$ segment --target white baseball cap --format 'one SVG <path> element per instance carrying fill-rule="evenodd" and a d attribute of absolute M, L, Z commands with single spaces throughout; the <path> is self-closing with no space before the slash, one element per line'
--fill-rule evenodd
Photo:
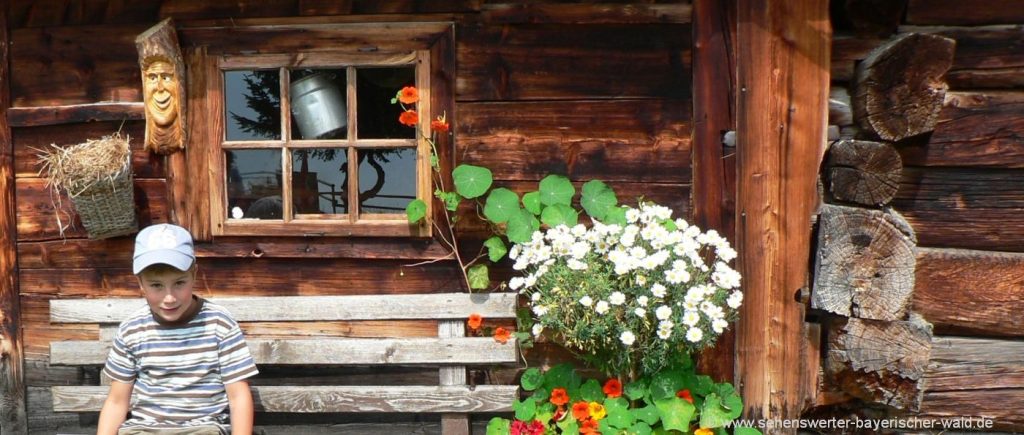
<path fill-rule="evenodd" d="M 170 224 L 156 224 L 145 228 L 137 234 L 133 259 L 133 273 L 137 275 L 146 268 L 155 264 L 166 264 L 185 272 L 190 269 L 195 260 L 193 241 L 189 232 L 182 227 Z"/>

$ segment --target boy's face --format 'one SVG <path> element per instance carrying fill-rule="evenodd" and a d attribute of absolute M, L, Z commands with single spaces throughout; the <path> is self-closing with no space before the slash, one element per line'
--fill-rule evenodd
<path fill-rule="evenodd" d="M 195 279 L 195 267 L 186 272 L 167 267 L 167 268 L 146 269 L 138 277 L 143 295 L 154 314 L 160 317 L 162 321 L 171 322 L 179 320 L 189 309 L 193 301 L 192 296 Z"/>

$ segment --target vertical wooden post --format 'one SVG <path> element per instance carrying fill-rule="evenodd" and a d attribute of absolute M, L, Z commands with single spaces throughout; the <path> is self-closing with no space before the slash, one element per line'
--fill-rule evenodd
<path fill-rule="evenodd" d="M 735 159 L 723 144 L 724 131 L 734 130 L 735 64 L 732 52 L 735 35 L 735 16 L 734 3 L 711 0 L 695 0 L 693 6 L 693 99 L 692 162 L 693 178 L 692 199 L 693 208 L 692 221 L 705 230 L 714 229 L 735 244 L 735 203 L 733 194 L 735 186 Z M 735 332 L 731 330 L 721 336 L 715 347 L 702 352 L 698 361 L 701 371 L 718 380 L 733 381 L 735 366 Z"/>
<path fill-rule="evenodd" d="M 469 415 L 465 414 L 446 413 L 441 415 L 441 425 L 442 435 L 470 435 Z M 458 385 L 466 385 L 467 381 L 467 374 L 465 366 L 444 366 L 439 369 L 439 385 L 445 386 Z M 465 337 L 465 322 L 458 320 L 444 320 L 439 322 L 438 327 L 438 336 L 441 338 L 460 337 Z"/>
<path fill-rule="evenodd" d="M 737 171 L 737 233 L 740 270 L 746 295 L 737 332 L 737 379 L 741 389 L 747 418 L 797 419 L 801 410 L 801 343 L 805 335 L 803 306 L 794 295 L 808 283 L 809 248 L 811 236 L 811 218 L 817 207 L 816 179 L 826 137 L 831 32 L 827 0 L 737 0 Z"/>
<path fill-rule="evenodd" d="M 8 12 L 10 4 L 6 2 L 0 7 L 0 396 L 0 435 L 27 433 L 25 390 L 23 367 L 23 345 L 20 333 L 20 314 L 17 265 L 15 187 L 12 137 L 7 119 L 7 109 L 10 104 L 10 86 Z"/>

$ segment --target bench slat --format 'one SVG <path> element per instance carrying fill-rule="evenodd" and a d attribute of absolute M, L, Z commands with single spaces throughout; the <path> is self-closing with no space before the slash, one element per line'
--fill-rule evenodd
<path fill-rule="evenodd" d="M 257 364 L 297 365 L 320 364 L 344 365 L 405 364 L 490 364 L 515 363 L 517 359 L 515 343 L 501 344 L 488 337 L 470 337 L 466 338 L 416 338 L 394 339 L 334 338 L 325 339 L 246 339 Z M 105 363 L 110 347 L 110 342 L 92 341 L 57 341 L 50 344 L 50 363 L 54 365 L 96 365 Z"/>
<path fill-rule="evenodd" d="M 209 299 L 230 311 L 237 322 L 380 320 L 431 319 L 464 319 L 475 312 L 486 318 L 514 318 L 517 294 L 512 293 L 444 293 L 439 294 L 387 295 L 313 296 L 227 297 Z M 102 299 L 55 299 L 50 301 L 50 318 L 52 323 L 119 323 L 145 303 L 143 299 L 106 298 Z"/>
<path fill-rule="evenodd" d="M 480 385 L 473 388 L 466 386 L 252 386 L 255 411 L 268 412 L 308 413 L 335 412 L 403 412 L 412 413 L 463 412 L 467 413 L 510 412 L 513 401 L 517 399 L 517 386 Z M 54 412 L 96 412 L 101 409 L 109 388 L 102 386 L 52 386 Z"/>

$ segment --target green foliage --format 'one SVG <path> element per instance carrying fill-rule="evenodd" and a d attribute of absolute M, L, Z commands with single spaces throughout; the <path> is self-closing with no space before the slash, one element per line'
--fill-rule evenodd
<path fill-rule="evenodd" d="M 571 227 L 576 225 L 578 221 L 578 213 L 573 209 L 567 205 L 561 204 L 554 204 L 544 208 L 541 214 L 541 222 L 550 227 L 554 227 L 559 225 L 563 225 Z"/>
<path fill-rule="evenodd" d="M 610 209 L 617 205 L 618 200 L 613 190 L 600 180 L 590 180 L 582 186 L 581 205 L 587 213 L 589 215 L 599 220 L 604 220 Z"/>
<path fill-rule="evenodd" d="M 540 193 L 537 191 L 533 191 L 525 194 L 522 198 L 522 202 L 525 209 L 529 211 L 533 214 L 539 216 L 541 213 Z"/>
<path fill-rule="evenodd" d="M 488 259 L 493 262 L 496 262 L 503 258 L 508 251 L 506 246 L 500 237 L 496 236 L 492 236 L 484 242 L 484 246 L 488 251 Z"/>
<path fill-rule="evenodd" d="M 457 167 L 452 171 L 452 175 L 456 190 L 458 194 L 465 198 L 471 199 L 476 198 L 484 194 L 490 188 L 493 181 L 492 174 L 490 170 L 486 168 L 472 165 L 462 164 Z"/>
<path fill-rule="evenodd" d="M 664 429 L 671 430 L 687 431 L 694 414 L 695 409 L 693 405 L 682 399 L 675 397 L 668 398 L 654 401 L 654 405 L 658 409 L 662 424 Z"/>
<path fill-rule="evenodd" d="M 498 224 L 507 222 L 511 215 L 519 211 L 519 196 L 514 192 L 505 188 L 498 188 L 491 191 L 487 198 L 484 209 L 484 216 L 490 221 Z"/>
<path fill-rule="evenodd" d="M 543 205 L 548 206 L 558 204 L 562 204 L 567 206 L 571 205 L 572 199 L 575 194 L 575 188 L 567 177 L 558 175 L 551 174 L 542 179 L 539 185 L 540 201 Z"/>
<path fill-rule="evenodd" d="M 471 289 L 485 289 L 490 285 L 489 271 L 487 265 L 475 265 L 469 268 L 467 272 L 469 283 Z"/>
<path fill-rule="evenodd" d="M 498 417 L 493 417 L 489 422 L 486 428 L 486 435 L 508 435 L 510 432 L 510 427 L 511 423 L 509 420 Z"/>
<path fill-rule="evenodd" d="M 525 209 L 521 209 L 509 218 L 507 228 L 507 236 L 510 241 L 520 243 L 528 242 L 532 238 L 532 234 L 540 228 L 540 223 L 534 215 Z"/>
<path fill-rule="evenodd" d="M 544 378 L 543 374 L 538 368 L 534 367 L 526 370 L 522 375 L 520 380 L 522 388 L 526 391 L 533 391 L 542 385 Z"/>
<path fill-rule="evenodd" d="M 436 189 L 434 195 L 444 203 L 447 210 L 452 212 L 456 212 L 463 198 L 459 194 L 455 192 L 448 192 Z"/>
<path fill-rule="evenodd" d="M 420 199 L 415 199 L 408 204 L 406 208 L 406 212 L 407 218 L 409 223 L 415 223 L 424 218 L 426 214 L 426 205 L 424 201 Z"/>

